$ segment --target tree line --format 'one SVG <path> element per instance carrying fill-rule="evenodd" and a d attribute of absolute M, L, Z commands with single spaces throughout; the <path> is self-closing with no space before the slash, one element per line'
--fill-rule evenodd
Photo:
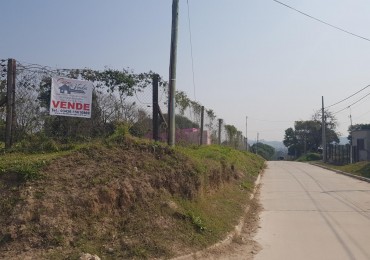
<path fill-rule="evenodd" d="M 151 71 L 146 73 L 136 73 L 129 69 L 118 70 L 106 68 L 102 71 L 89 69 L 53 70 L 46 68 L 30 68 L 24 66 L 17 70 L 16 89 L 16 119 L 13 136 L 13 142 L 20 142 L 26 140 L 31 140 L 30 137 L 39 136 L 51 138 L 61 142 L 67 142 L 77 140 L 89 140 L 93 138 L 111 135 L 117 125 L 125 124 L 133 136 L 142 137 L 148 134 L 152 128 L 151 111 L 132 100 L 137 93 L 147 91 L 155 75 L 159 77 L 159 86 L 167 94 L 167 82 L 155 73 Z M 93 82 L 94 86 L 92 101 L 92 115 L 91 119 L 56 116 L 49 116 L 51 80 L 55 75 L 74 79 L 87 80 Z M 177 91 L 175 95 L 177 113 L 176 118 L 176 128 L 199 128 L 202 104 L 192 100 L 182 91 Z M 218 127 L 216 116 L 213 110 L 205 109 L 206 116 L 205 129 L 210 131 L 213 143 L 217 143 Z M 226 128 L 228 139 L 225 144 L 240 148 L 241 132 L 229 124 Z M 6 110 L 3 105 L 0 109 L 0 141 L 4 141 Z M 0 80 L 0 99 L 6 95 L 6 80 Z M 185 110 L 191 110 L 194 119 L 191 120 L 185 116 Z M 163 119 L 166 120 L 167 115 L 163 112 Z M 162 130 L 165 130 L 165 124 L 162 124 Z"/>
<path fill-rule="evenodd" d="M 294 126 L 287 129 L 286 128 L 283 143 L 288 149 L 288 154 L 293 157 L 297 158 L 304 154 L 312 152 L 315 153 L 322 153 L 322 127 L 321 112 L 318 111 L 313 115 L 311 120 L 303 121 L 295 121 Z M 324 115 L 325 117 L 325 124 L 326 140 L 327 144 L 332 144 L 336 145 L 340 143 L 339 137 L 340 133 L 336 131 L 338 123 L 334 115 L 330 111 L 325 111 Z M 354 131 L 370 130 L 370 124 L 356 124 L 348 127 L 348 133 L 347 139 L 351 145 L 352 139 L 351 133 Z"/>

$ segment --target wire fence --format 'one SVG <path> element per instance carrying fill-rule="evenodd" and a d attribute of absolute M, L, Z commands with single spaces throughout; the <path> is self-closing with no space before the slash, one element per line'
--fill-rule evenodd
<path fill-rule="evenodd" d="M 338 165 L 342 165 L 349 164 L 351 161 L 351 146 L 348 144 L 344 145 L 340 145 L 328 144 L 327 147 L 326 156 L 327 156 L 326 160 L 330 163 Z M 356 154 L 358 154 L 357 150 L 353 149 L 353 154 L 354 162 L 358 161 Z"/>
<path fill-rule="evenodd" d="M 23 145 L 38 139 L 51 139 L 61 143 L 80 141 L 87 141 L 111 135 L 119 125 L 126 125 L 132 135 L 143 138 L 153 138 L 153 78 L 156 74 L 152 72 L 138 74 L 128 69 L 116 70 L 106 68 L 104 71 L 99 71 L 87 69 L 61 69 L 16 61 L 14 108 L 12 120 L 11 143 L 17 145 Z M 201 104 L 188 98 L 185 92 L 177 91 L 175 96 L 176 102 L 175 120 L 176 124 L 176 144 L 192 144 L 199 145 L 202 139 L 203 144 L 219 144 L 231 146 L 238 149 L 245 149 L 245 137 L 232 125 L 226 124 L 226 121 L 217 117 L 213 110 L 202 107 Z M 90 118 L 79 118 L 49 115 L 50 103 L 51 81 L 52 77 L 65 77 L 73 79 L 87 80 L 93 82 L 92 112 Z M 166 82 L 159 77 L 158 102 L 160 117 L 160 141 L 166 142 L 167 138 L 167 113 L 168 91 Z M 7 88 L 7 78 L 9 81 L 9 69 L 6 65 L 6 60 L 1 60 L 0 101 L 6 101 L 9 94 Z M 9 108 L 4 104 L 0 104 L 0 123 L 1 141 L 6 142 L 7 115 Z M 202 123 L 202 110 L 203 112 L 203 126 Z M 201 129 L 203 130 L 201 139 Z"/>

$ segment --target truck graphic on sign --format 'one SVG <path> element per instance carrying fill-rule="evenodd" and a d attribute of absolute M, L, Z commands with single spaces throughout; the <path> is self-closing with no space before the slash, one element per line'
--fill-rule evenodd
<path fill-rule="evenodd" d="M 71 94 L 72 92 L 74 93 L 78 93 L 85 94 L 85 91 L 80 89 L 72 88 L 69 86 L 65 84 L 59 87 L 60 93 L 63 93 L 68 92 L 66 93 Z"/>

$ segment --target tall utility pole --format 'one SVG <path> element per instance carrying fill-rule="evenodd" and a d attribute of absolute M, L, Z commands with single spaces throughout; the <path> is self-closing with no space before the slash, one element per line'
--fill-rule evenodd
<path fill-rule="evenodd" d="M 353 126 L 352 121 L 351 110 L 350 112 L 350 134 L 351 138 L 350 143 L 350 162 L 352 165 L 353 161 L 353 141 L 352 134 Z"/>
<path fill-rule="evenodd" d="M 324 98 L 322 95 L 322 139 L 323 155 L 323 162 L 326 162 L 326 127 L 324 105 Z"/>
<path fill-rule="evenodd" d="M 246 146 L 246 151 L 248 151 L 249 150 L 248 145 L 248 134 L 247 136 L 248 130 L 248 121 L 247 123 L 248 119 L 248 116 L 246 116 L 246 136 L 245 140 Z"/>
<path fill-rule="evenodd" d="M 223 121 L 222 119 L 217 120 L 219 121 L 218 137 L 218 144 L 221 145 L 221 132 Z"/>
<path fill-rule="evenodd" d="M 176 80 L 176 73 L 177 51 L 178 27 L 178 13 L 179 9 L 178 5 L 180 0 L 173 0 L 172 7 L 172 15 L 171 38 L 170 62 L 169 73 L 169 91 L 168 114 L 168 124 L 169 128 L 168 135 L 168 145 L 173 146 L 175 145 L 175 102 Z"/>

